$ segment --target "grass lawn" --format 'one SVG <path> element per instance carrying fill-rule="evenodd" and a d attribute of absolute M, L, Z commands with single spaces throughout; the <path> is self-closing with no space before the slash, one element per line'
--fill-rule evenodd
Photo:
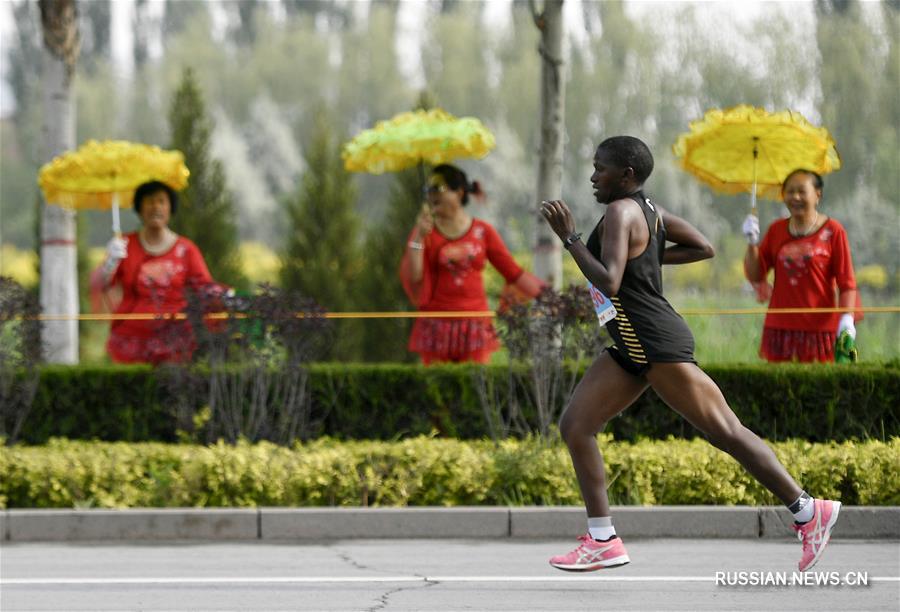
<path fill-rule="evenodd" d="M 694 333 L 696 342 L 696 357 L 700 363 L 745 362 L 760 362 L 758 354 L 764 318 L 764 314 L 744 315 L 695 315 L 685 314 L 684 317 Z M 867 313 L 863 321 L 857 323 L 857 343 L 861 362 L 882 362 L 900 358 L 900 313 Z M 669 298 L 675 309 L 716 309 L 760 308 L 760 304 L 750 295 L 733 293 L 727 295 L 676 293 Z M 887 299 L 863 294 L 863 306 L 898 306 L 900 299 Z"/>

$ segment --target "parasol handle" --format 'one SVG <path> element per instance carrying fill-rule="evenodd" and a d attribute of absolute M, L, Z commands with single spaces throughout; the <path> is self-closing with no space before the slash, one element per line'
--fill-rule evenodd
<path fill-rule="evenodd" d="M 119 196 L 118 192 L 113 192 L 111 211 L 112 209 L 112 231 L 116 237 L 121 237 L 122 233 L 121 230 L 119 208 Z"/>
<path fill-rule="evenodd" d="M 758 150 L 758 137 L 753 137 L 753 174 L 751 196 L 751 214 L 757 215 L 757 172 Z"/>
<path fill-rule="evenodd" d="M 426 184 L 424 164 L 424 159 L 420 158 L 417 165 L 419 179 L 420 185 L 420 194 L 424 194 Z M 426 202 L 427 202 L 427 198 L 423 198 Z"/>

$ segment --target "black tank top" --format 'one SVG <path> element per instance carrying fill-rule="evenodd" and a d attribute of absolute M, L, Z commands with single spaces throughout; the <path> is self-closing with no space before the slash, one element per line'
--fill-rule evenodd
<path fill-rule="evenodd" d="M 610 298 L 617 311 L 616 317 L 607 324 L 607 328 L 615 343 L 617 351 L 635 364 L 644 365 L 655 362 L 694 362 L 694 339 L 686 323 L 663 296 L 662 287 L 662 263 L 667 232 L 654 204 L 640 191 L 630 196 L 641 208 L 649 229 L 649 242 L 643 253 L 627 261 L 618 293 Z M 604 219 L 602 217 L 586 242 L 587 248 L 596 259 L 601 259 L 601 248 L 599 232 Z"/>

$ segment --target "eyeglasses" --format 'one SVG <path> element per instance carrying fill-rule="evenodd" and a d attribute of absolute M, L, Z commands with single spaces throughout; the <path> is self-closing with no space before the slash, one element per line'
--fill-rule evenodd
<path fill-rule="evenodd" d="M 442 193 L 448 190 L 449 188 L 445 177 L 440 174 L 432 174 L 428 179 L 423 191 L 424 196 L 435 195 Z"/>
<path fill-rule="evenodd" d="M 448 187 L 445 185 L 430 185 L 423 188 L 423 194 L 426 196 L 434 194 L 438 194 L 447 191 Z"/>

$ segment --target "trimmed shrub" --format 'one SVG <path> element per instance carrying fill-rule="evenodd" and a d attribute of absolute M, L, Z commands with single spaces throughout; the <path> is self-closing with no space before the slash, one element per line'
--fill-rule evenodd
<path fill-rule="evenodd" d="M 491 433 L 486 416 L 505 410 L 510 396 L 509 369 L 505 366 L 450 365 L 430 368 L 401 364 L 316 364 L 309 366 L 311 437 L 329 436 L 341 439 L 389 440 L 437 432 L 441 436 L 468 439 L 481 439 Z M 882 366 L 746 365 L 705 367 L 745 426 L 771 441 L 798 438 L 812 441 L 886 439 L 900 435 L 900 368 L 897 363 Z M 32 408 L 19 436 L 27 443 L 40 444 L 52 437 L 132 441 L 177 441 L 174 390 L 164 390 L 157 380 L 156 371 L 148 366 L 69 367 L 48 366 L 41 369 L 39 386 Z M 606 431 L 619 440 L 697 436 L 697 432 L 649 390 L 630 408 L 611 421 Z M 534 407 L 520 387 L 515 389 L 522 416 L 532 432 L 539 426 Z M 488 404 L 478 395 L 478 380 L 490 382 L 497 394 Z M 193 401 L 198 412 L 208 403 L 202 391 Z M 568 398 L 560 397 L 555 400 L 562 406 Z"/>
<path fill-rule="evenodd" d="M 167 408 L 171 403 L 164 395 L 152 368 L 145 366 L 56 366 L 42 366 L 38 387 L 31 412 L 23 427 L 21 439 L 29 443 L 41 443 L 55 436 L 88 439 L 136 441 L 148 440 L 175 441 L 175 413 Z"/>
<path fill-rule="evenodd" d="M 500 441 L 463 441 L 422 436 L 396 442 L 340 442 L 326 438 L 288 448 L 268 443 L 227 445 L 221 442 L 210 446 L 87 442 L 56 439 L 43 446 L 14 446 L 0 449 L 0 508 L 343 506 L 571 505 L 582 503 L 566 447 L 532 437 Z M 610 499 L 613 504 L 638 505 L 718 504 L 771 505 L 779 502 L 730 457 L 701 440 L 643 440 L 635 443 L 616 442 L 604 434 L 599 438 L 607 466 Z M 813 494 L 856 505 L 900 505 L 900 437 L 886 442 L 812 444 L 801 440 L 773 443 L 775 451 L 801 485 Z"/>

